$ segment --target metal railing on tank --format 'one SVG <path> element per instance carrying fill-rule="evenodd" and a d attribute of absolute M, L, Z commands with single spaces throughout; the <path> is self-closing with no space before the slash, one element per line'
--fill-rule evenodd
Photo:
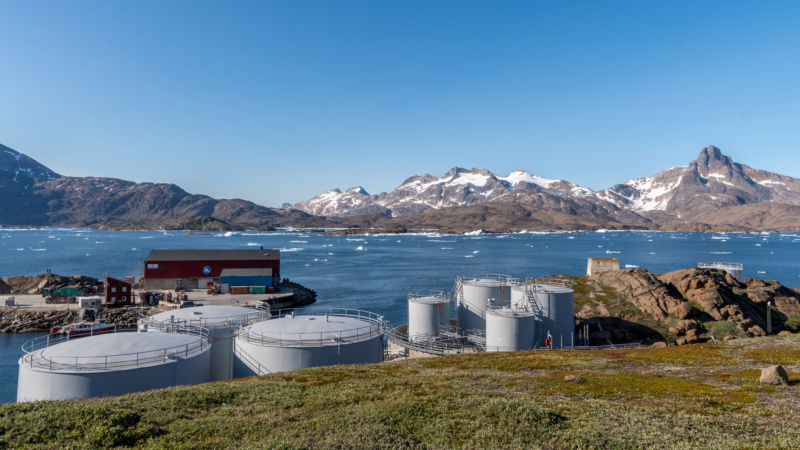
<path fill-rule="evenodd" d="M 474 284 L 482 286 L 513 286 L 520 283 L 520 279 L 503 274 L 478 274 L 480 275 L 466 276 L 458 276 L 456 279 L 456 284 Z"/>
<path fill-rule="evenodd" d="M 443 303 L 450 302 L 452 297 L 445 295 L 443 291 L 434 290 L 430 290 L 426 291 L 424 290 L 422 291 L 418 291 L 412 292 L 408 294 L 408 300 L 429 299 L 436 299 L 438 302 Z"/>
<path fill-rule="evenodd" d="M 144 320 L 149 328 L 153 328 L 159 331 L 164 331 L 176 326 L 196 326 L 206 328 L 210 328 L 222 326 L 244 326 L 269 319 L 271 315 L 270 309 L 268 305 L 263 306 L 259 305 L 258 307 L 252 307 L 253 312 L 244 315 L 238 314 L 227 317 L 218 317 L 210 318 L 200 317 L 187 319 L 183 318 L 167 321 L 160 321 L 152 320 L 152 317 Z"/>
<path fill-rule="evenodd" d="M 50 371 L 104 371 L 126 369 L 152 365 L 187 358 L 203 352 L 209 346 L 208 337 L 208 330 L 202 327 L 186 326 L 179 329 L 175 328 L 172 332 L 199 337 L 195 342 L 154 350 L 108 355 L 86 355 L 80 356 L 58 355 L 44 355 L 43 350 L 49 347 L 84 337 L 55 336 L 49 335 L 26 342 L 22 347 L 24 354 L 22 359 L 25 364 L 32 368 L 46 369 Z M 137 333 L 137 329 L 121 329 L 102 334 Z"/>
<path fill-rule="evenodd" d="M 311 332 L 298 332 L 266 331 L 262 334 L 253 333 L 249 327 L 243 326 L 236 332 L 238 339 L 266 346 L 295 347 L 306 347 L 352 343 L 367 340 L 377 336 L 385 334 L 388 328 L 388 323 L 383 316 L 368 311 L 339 308 L 331 308 L 329 309 L 288 309 L 273 311 L 270 320 L 286 318 L 307 318 L 311 316 L 328 319 L 335 318 L 346 318 L 355 319 L 365 324 L 349 328 L 333 331 Z"/>
<path fill-rule="evenodd" d="M 546 290 L 550 287 L 572 289 L 573 281 L 565 278 L 554 276 L 545 276 L 547 277 L 527 278 L 522 284 L 534 290 Z"/>
<path fill-rule="evenodd" d="M 466 330 L 466 334 L 460 334 L 456 328 L 448 325 L 440 325 L 439 333 L 435 335 L 428 334 L 409 336 L 407 323 L 387 331 L 386 336 L 389 341 L 404 348 L 434 355 L 450 355 L 454 354 L 478 352 L 482 351 L 486 341 L 484 330 Z"/>

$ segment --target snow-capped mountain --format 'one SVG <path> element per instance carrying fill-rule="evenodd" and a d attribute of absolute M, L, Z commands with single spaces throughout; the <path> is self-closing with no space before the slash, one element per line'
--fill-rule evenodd
<path fill-rule="evenodd" d="M 343 192 L 338 189 L 333 189 L 311 199 L 292 205 L 286 205 L 290 208 L 301 210 L 316 216 L 326 216 L 330 217 L 343 216 L 360 216 L 387 215 L 387 210 L 376 203 L 378 196 L 368 194 L 362 187 L 353 187 Z"/>
<path fill-rule="evenodd" d="M 574 215 L 599 214 L 609 220 L 636 225 L 680 227 L 692 223 L 692 229 L 702 229 L 707 225 L 736 227 L 739 223 L 748 228 L 780 227 L 785 230 L 800 205 L 800 179 L 756 169 L 735 162 L 714 146 L 703 148 L 697 159 L 684 166 L 674 167 L 648 177 L 633 179 L 598 192 L 561 180 L 544 178 L 518 169 L 502 178 L 486 170 L 454 168 L 440 177 L 425 175 L 411 177 L 390 193 L 371 196 L 360 187 L 343 192 L 334 190 L 292 206 L 311 214 L 346 217 L 372 216 L 378 214 L 394 217 L 408 217 L 445 208 L 464 208 L 490 202 L 502 202 L 507 210 L 510 203 L 538 197 L 516 195 L 526 193 L 554 196 L 541 204 L 553 206 L 557 197 L 573 203 L 562 203 Z"/>
<path fill-rule="evenodd" d="M 543 178 L 521 170 L 516 170 L 505 177 L 498 177 L 487 170 L 471 169 L 471 170 L 455 167 L 439 178 L 426 174 L 409 178 L 390 193 L 382 193 L 378 195 L 370 195 L 361 187 L 352 188 L 344 192 L 334 189 L 311 199 L 296 204 L 291 207 L 316 215 L 347 217 L 377 215 L 389 215 L 395 217 L 406 217 L 441 208 L 468 206 L 487 202 L 498 198 L 515 190 L 537 190 L 564 197 L 582 197 L 593 194 L 590 190 L 566 181 Z"/>
<path fill-rule="evenodd" d="M 719 149 L 712 145 L 703 149 L 697 159 L 685 166 L 668 169 L 652 176 L 630 180 L 624 183 L 596 193 L 597 198 L 638 213 L 664 212 L 673 213 L 681 218 L 686 219 L 709 210 L 740 205 L 770 202 L 776 202 L 791 205 L 800 205 L 800 180 L 795 178 L 755 169 L 733 162 L 730 157 L 723 155 Z"/>

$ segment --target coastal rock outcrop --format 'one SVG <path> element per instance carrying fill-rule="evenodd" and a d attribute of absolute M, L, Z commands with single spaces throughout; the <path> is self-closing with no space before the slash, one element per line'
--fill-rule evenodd
<path fill-rule="evenodd" d="M 762 336 L 766 335 L 764 320 L 762 315 L 733 291 L 734 288 L 742 289 L 745 285 L 739 282 L 723 271 L 707 269 L 694 268 L 675 271 L 661 275 L 659 279 L 675 288 L 683 297 L 700 305 L 702 309 L 716 321 L 732 321 L 749 336 Z"/>
<path fill-rule="evenodd" d="M 656 320 L 663 322 L 667 321 L 670 316 L 675 316 L 682 320 L 691 317 L 693 309 L 687 302 L 683 300 L 667 285 L 645 269 L 637 268 L 601 273 L 588 277 L 587 282 L 598 290 L 603 286 L 613 289 L 622 295 L 642 312 L 650 315 Z"/>
<path fill-rule="evenodd" d="M 800 290 L 786 287 L 776 281 L 747 278 L 743 284 L 724 271 L 707 269 L 683 269 L 656 276 L 641 268 L 614 271 L 583 277 L 575 277 L 576 317 L 582 325 L 590 324 L 589 335 L 597 344 L 604 344 L 609 333 L 614 343 L 637 341 L 649 343 L 661 339 L 673 340 L 678 346 L 713 339 L 719 340 L 740 337 L 766 336 L 766 304 L 771 301 L 773 333 L 800 331 Z"/>
<path fill-rule="evenodd" d="M 76 276 L 63 276 L 50 273 L 38 274 L 40 275 L 4 277 L 0 278 L 0 295 L 8 295 L 41 294 L 44 288 L 69 284 L 84 284 L 93 286 L 97 284 L 97 279 L 80 275 Z"/>

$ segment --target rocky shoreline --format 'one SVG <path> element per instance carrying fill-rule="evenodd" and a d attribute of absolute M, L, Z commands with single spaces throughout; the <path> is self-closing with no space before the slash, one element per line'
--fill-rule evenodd
<path fill-rule="evenodd" d="M 52 328 L 56 326 L 62 326 L 79 321 L 81 312 L 77 307 L 70 310 L 27 307 L 8 307 L 0 309 L 0 333 L 48 332 Z M 163 311 L 163 309 L 152 307 L 131 306 L 113 309 L 85 309 L 83 320 L 91 321 L 98 315 L 119 326 L 135 326 L 139 319 L 140 315 L 150 315 Z M 15 295 L 41 293 L 42 281 L 58 281 L 70 278 L 51 274 L 39 274 L 41 275 L 0 278 L 0 294 L 8 294 Z M 282 291 L 294 290 L 293 297 L 277 307 L 282 308 L 291 308 L 307 306 L 316 302 L 317 293 L 297 283 L 286 280 L 282 280 L 279 285 Z"/>

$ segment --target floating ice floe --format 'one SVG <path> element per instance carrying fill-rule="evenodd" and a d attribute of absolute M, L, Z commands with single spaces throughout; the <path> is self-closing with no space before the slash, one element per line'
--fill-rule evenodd
<path fill-rule="evenodd" d="M 630 264 L 626 264 L 625 267 L 626 268 L 639 268 L 639 266 Z"/>
<path fill-rule="evenodd" d="M 262 244 L 251 242 L 250 242 L 245 245 L 249 246 L 259 246 Z M 293 240 L 292 242 L 294 242 Z"/>
<path fill-rule="evenodd" d="M 291 241 L 289 242 L 291 243 L 308 243 L 308 241 L 293 240 Z"/>
<path fill-rule="evenodd" d="M 280 251 L 283 252 L 294 252 L 303 250 L 303 248 L 281 248 Z"/>
<path fill-rule="evenodd" d="M 360 251 L 362 251 L 366 249 L 362 246 L 357 246 L 359 247 L 355 248 L 355 250 Z"/>

